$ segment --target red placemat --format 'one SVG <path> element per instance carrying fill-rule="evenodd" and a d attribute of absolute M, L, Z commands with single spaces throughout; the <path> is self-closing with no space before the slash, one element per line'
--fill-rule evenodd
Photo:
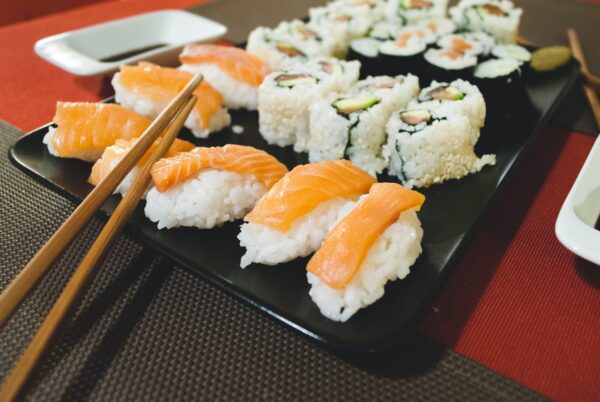
<path fill-rule="evenodd" d="M 421 325 L 422 331 L 459 352 L 554 399 L 563 400 L 591 400 L 600 398 L 600 267 L 578 258 L 559 243 L 554 232 L 556 217 L 595 139 L 590 135 L 547 128 L 534 146 L 475 237 L 466 254 L 438 299 L 433 310 Z"/>
<path fill-rule="evenodd" d="M 69 101 L 96 101 L 112 95 L 109 79 L 103 76 L 85 77 L 75 76 L 49 64 L 34 53 L 33 48 L 36 41 L 47 36 L 110 20 L 159 9 L 184 8 L 206 2 L 206 0 L 137 0 L 133 1 L 102 3 L 0 28 L 0 53 L 2 60 L 0 71 L 0 82 L 2 82 L 3 95 L 0 99 L 0 118 L 24 130 L 29 131 L 46 123 L 53 118 L 56 100 Z"/>

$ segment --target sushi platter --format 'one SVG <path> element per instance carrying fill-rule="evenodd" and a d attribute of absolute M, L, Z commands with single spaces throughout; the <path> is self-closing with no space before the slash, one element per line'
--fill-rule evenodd
<path fill-rule="evenodd" d="M 500 42 L 514 42 L 520 11 L 506 1 L 462 0 L 464 8 L 452 22 L 437 14 L 427 15 L 431 32 L 449 29 L 438 42 L 439 50 L 411 39 L 415 28 L 404 23 L 425 21 L 423 4 L 431 4 L 431 13 L 446 13 L 445 1 L 402 1 L 401 19 L 373 23 L 376 6 L 397 2 L 338 0 L 326 7 L 310 10 L 310 22 L 284 22 L 281 33 L 261 26 L 250 34 L 247 50 L 192 44 L 180 55 L 181 69 L 169 69 L 146 63 L 122 67 L 112 80 L 117 96 L 97 104 L 59 102 L 53 122 L 24 136 L 11 148 L 10 159 L 23 171 L 76 203 L 82 200 L 119 160 L 152 119 L 195 71 L 205 74 L 200 100 L 168 157 L 153 165 L 153 186 L 130 220 L 129 233 L 192 272 L 308 336 L 335 348 L 368 352 L 390 348 L 412 333 L 458 262 L 488 210 L 579 75 L 578 62 L 570 60 L 554 71 L 537 74 L 521 71 L 530 51 L 515 45 L 490 46 L 488 56 L 468 52 L 484 49 L 475 39 L 454 33 L 453 24 L 476 11 L 485 26 L 489 14 L 508 21 L 487 27 Z M 83 130 L 71 118 L 79 113 L 126 127 L 118 135 L 94 139 L 86 149 L 77 148 L 67 135 Z M 235 84 L 218 60 L 239 63 L 246 76 Z M 116 193 L 102 209 L 105 217 L 110 215 L 121 197 Z M 405 66 L 431 59 L 432 67 L 414 65 L 410 71 L 398 71 Z M 345 33 L 326 26 L 328 20 L 347 27 Z M 347 53 L 359 61 L 343 61 L 329 57 Z M 156 101 L 156 87 L 169 95 Z M 127 192 L 127 177 L 116 191 Z M 471 29 L 482 28 L 468 19 Z"/>

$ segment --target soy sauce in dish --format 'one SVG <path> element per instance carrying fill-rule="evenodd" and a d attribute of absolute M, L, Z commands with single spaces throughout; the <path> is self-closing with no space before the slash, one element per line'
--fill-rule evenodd
<path fill-rule="evenodd" d="M 145 52 L 157 49 L 163 47 L 168 46 L 168 44 L 162 43 L 151 45 L 144 47 L 126 51 L 124 52 L 102 58 L 97 61 L 104 62 L 113 62 L 128 58 L 139 54 Z"/>

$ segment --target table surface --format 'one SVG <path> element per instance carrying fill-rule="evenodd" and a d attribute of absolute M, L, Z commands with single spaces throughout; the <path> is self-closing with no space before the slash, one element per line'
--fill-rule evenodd
<path fill-rule="evenodd" d="M 588 400 L 600 398 L 600 292 L 600 269 L 566 251 L 554 237 L 554 224 L 558 211 L 592 144 L 597 131 L 579 88 L 575 88 L 557 113 L 550 128 L 544 131 L 492 210 L 412 342 L 387 356 L 341 356 L 319 347 L 172 265 L 124 234 L 77 315 L 38 372 L 26 396 L 31 399 L 118 399 L 368 399 L 537 399 L 541 395 L 560 400 Z M 0 52 L 9 63 L 0 63 L 0 76 L 5 96 L 0 97 L 0 118 L 26 132 L 52 119 L 56 100 L 96 101 L 112 94 L 107 77 L 74 77 L 42 61 L 33 54 L 32 44 L 43 36 L 157 8 L 187 8 L 195 6 L 198 0 L 139 0 L 100 4 L 0 28 Z M 0 287 L 2 289 L 72 210 L 71 204 L 34 183 L 3 160 L 0 164 L 0 217 L 4 227 L 0 234 Z M 600 30 L 600 7 L 591 3 L 561 0 L 515 1 L 525 9 L 521 34 L 540 45 L 565 43 L 564 28 L 577 27 L 592 71 L 600 72 L 600 53 L 591 51 Z M 0 376 L 4 376 L 32 334 L 101 224 L 95 219 L 11 322 L 0 333 Z M 306 14 L 308 5 L 322 3 L 314 0 L 294 2 L 223 0 L 193 8 L 196 12 L 225 23 L 230 29 L 229 40 L 242 41 L 251 28 Z M 3 124 L 0 130 L 0 152 L 5 155 L 8 146 L 21 132 Z"/>

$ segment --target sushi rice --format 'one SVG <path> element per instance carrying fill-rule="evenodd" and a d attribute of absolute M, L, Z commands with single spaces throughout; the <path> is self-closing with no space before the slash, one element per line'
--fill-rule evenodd
<path fill-rule="evenodd" d="M 321 204 L 309 213 L 296 220 L 288 231 L 284 232 L 270 228 L 264 225 L 249 222 L 242 224 L 238 238 L 242 247 L 247 249 L 241 260 L 240 266 L 244 268 L 253 263 L 259 263 L 269 265 L 274 265 L 309 255 L 318 249 L 324 239 L 338 221 L 345 217 L 352 209 L 356 201 L 339 197 Z"/>
<path fill-rule="evenodd" d="M 514 7 L 513 3 L 508 0 L 462 0 L 454 7 L 450 8 L 449 12 L 451 17 L 460 29 L 476 32 L 485 32 L 490 34 L 500 43 L 516 43 L 519 25 L 522 13 L 522 9 Z"/>
<path fill-rule="evenodd" d="M 385 291 L 384 286 L 387 282 L 397 279 L 404 279 L 409 273 L 412 266 L 422 251 L 421 242 L 424 233 L 414 208 L 402 213 L 398 219 L 385 230 L 370 249 L 358 272 L 344 289 L 335 289 L 329 286 L 312 273 L 307 272 L 307 278 L 311 287 L 309 294 L 324 316 L 335 321 L 345 322 L 360 309 L 368 306 L 382 297 Z"/>
<path fill-rule="evenodd" d="M 202 229 L 207 229 L 222 225 L 225 222 L 242 218 L 247 212 L 251 210 L 256 202 L 268 190 L 252 175 L 212 169 L 203 169 L 193 177 L 175 186 L 164 192 L 160 192 L 154 187 L 148 192 L 146 199 L 145 214 L 152 222 L 156 222 L 159 229 L 167 228 L 168 229 L 180 226 L 190 226 Z"/>

